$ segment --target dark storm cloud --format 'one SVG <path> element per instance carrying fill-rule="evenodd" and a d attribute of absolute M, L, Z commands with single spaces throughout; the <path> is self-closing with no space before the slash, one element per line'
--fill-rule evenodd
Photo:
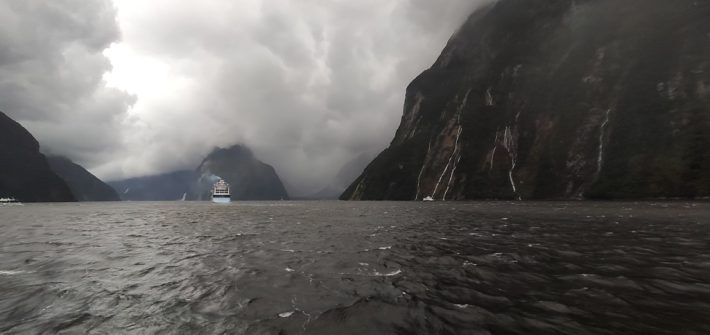
<path fill-rule="evenodd" d="M 363 153 L 373 154 L 385 147 L 392 137 L 401 115 L 405 87 L 411 79 L 433 62 L 451 34 L 480 1 L 457 0 L 438 2 L 420 0 L 304 1 L 245 1 L 237 3 L 217 0 L 200 1 L 200 5 L 176 5 L 168 1 L 153 1 L 148 4 L 129 0 L 117 2 L 123 19 L 130 18 L 130 24 L 122 25 L 125 42 L 110 52 L 119 72 L 146 61 L 169 65 L 167 82 L 185 82 L 173 90 L 178 93 L 155 99 L 137 90 L 138 101 L 134 112 L 143 123 L 152 124 L 170 115 L 170 128 L 154 136 L 162 139 L 151 151 L 152 163 L 143 167 L 150 169 L 168 170 L 197 159 L 214 146 L 244 143 L 253 148 L 261 159 L 274 165 L 279 173 L 300 193 L 324 186 L 346 162 Z M 179 158 L 165 156 L 163 149 L 171 143 L 178 143 L 181 148 Z M 159 18 L 149 13 L 165 7 Z M 130 90 L 132 85 L 125 83 L 119 86 Z"/>
<path fill-rule="evenodd" d="M 433 63 L 450 35 L 481 0 L 363 0 L 359 1 L 283 0 L 263 0 L 178 2 L 169 0 L 114 0 L 118 15 L 109 1 L 15 1 L 0 6 L 3 48 L 0 52 L 0 107 L 29 127 L 49 150 L 69 155 L 107 180 L 193 167 L 214 147 L 242 143 L 252 147 L 260 159 L 275 166 L 278 172 L 300 194 L 326 185 L 344 163 L 364 153 L 372 155 L 388 145 L 400 120 L 405 87 L 416 75 Z M 105 87 L 101 77 L 107 72 L 109 87 Z M 122 41 L 101 52 L 119 39 L 118 19 Z"/>
<path fill-rule="evenodd" d="M 109 153 L 120 146 L 120 128 L 121 120 L 133 98 L 117 90 L 105 88 L 102 83 L 102 75 L 110 69 L 110 62 L 101 52 L 120 37 L 112 3 L 108 1 L 60 0 L 46 1 L 42 0 L 0 1 L 0 109 L 27 127 L 40 141 L 44 150 L 67 154 L 77 159 L 96 164 L 113 158 Z"/>

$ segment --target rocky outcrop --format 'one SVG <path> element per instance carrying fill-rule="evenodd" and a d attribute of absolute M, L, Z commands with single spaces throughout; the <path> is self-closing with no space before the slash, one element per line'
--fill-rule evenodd
<path fill-rule="evenodd" d="M 289 198 L 287 193 L 278 175 L 273 167 L 258 160 L 248 148 L 238 145 L 227 148 L 217 148 L 205 158 L 197 169 L 197 174 L 199 178 L 197 182 L 197 193 L 192 197 L 199 200 L 210 199 L 211 188 L 215 181 L 221 178 L 230 184 L 232 200 L 285 200 Z"/>
<path fill-rule="evenodd" d="M 54 172 L 66 182 L 75 197 L 77 201 L 121 201 L 115 190 L 92 174 L 81 166 L 64 157 L 56 156 L 50 156 L 47 158 L 51 169 Z"/>
<path fill-rule="evenodd" d="M 404 111 L 400 126 L 390 146 L 375 159 L 343 195 L 343 199 L 367 199 L 420 200 L 428 196 L 438 200 L 698 197 L 710 195 L 710 29 L 710 0 L 499 0 L 475 12 L 452 38 L 435 64 L 415 79 L 407 89 Z"/>
<path fill-rule="evenodd" d="M 8 117 L 0 111 L 0 197 L 13 197 L 22 202 L 64 202 L 75 201 L 73 194 L 65 182 L 51 170 L 45 156 L 39 152 L 40 147 L 35 138 L 24 128 L 18 123 Z"/>

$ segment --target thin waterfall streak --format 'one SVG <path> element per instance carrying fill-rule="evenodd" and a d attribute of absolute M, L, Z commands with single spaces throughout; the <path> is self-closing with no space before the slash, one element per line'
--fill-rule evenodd
<path fill-rule="evenodd" d="M 609 120 L 611 109 L 608 109 L 606 112 L 605 118 L 600 128 L 599 143 L 598 151 L 597 168 L 596 175 L 598 176 L 601 172 L 603 163 L 604 145 L 604 138 L 606 130 Z"/>
<path fill-rule="evenodd" d="M 510 170 L 509 171 L 509 178 L 512 188 L 513 193 L 517 193 L 517 190 L 516 185 L 513 178 L 513 172 L 516 166 L 516 164 L 515 159 L 512 159 L 512 166 Z"/>
<path fill-rule="evenodd" d="M 508 152 L 511 160 L 511 167 L 508 174 L 510 183 L 514 194 L 517 194 L 517 187 L 514 180 L 513 175 L 514 170 L 516 166 L 516 150 L 513 135 L 511 130 L 509 126 L 507 126 L 504 132 L 504 137 L 503 141 L 504 146 Z"/>
<path fill-rule="evenodd" d="M 492 171 L 494 163 L 494 160 L 498 144 L 499 132 L 497 128 L 496 132 L 496 136 L 494 140 L 494 146 L 492 152 L 492 154 L 490 160 L 490 166 L 489 171 Z"/>
<path fill-rule="evenodd" d="M 461 132 L 462 132 L 462 128 L 460 125 L 459 128 L 456 139 L 455 144 L 455 146 L 451 156 L 450 157 L 445 168 L 441 174 L 439 178 L 432 194 L 431 195 L 432 198 L 434 198 L 438 190 L 438 188 L 443 178 L 446 174 L 453 158 L 455 155 L 458 149 L 458 144 Z"/>
<path fill-rule="evenodd" d="M 455 164 L 452 170 L 449 180 L 447 184 L 447 187 L 442 198 L 442 201 L 445 201 L 449 190 L 458 165 L 461 159 L 461 155 L 459 154 Z"/>
<path fill-rule="evenodd" d="M 470 94 L 473 89 L 469 89 L 465 95 L 462 101 L 457 110 L 457 117 L 458 131 L 456 137 L 454 149 L 447 163 L 436 184 L 433 192 L 430 197 L 434 199 L 440 184 L 443 178 L 448 170 L 453 158 L 456 154 L 458 150 L 458 145 L 461 133 L 462 133 L 463 129 L 461 125 L 461 115 L 467 103 Z"/>
<path fill-rule="evenodd" d="M 420 188 L 421 178 L 423 174 L 424 169 L 425 169 L 428 158 L 430 153 L 431 147 L 431 137 L 430 137 L 428 145 L 427 153 L 426 154 L 419 173 L 417 181 L 417 190 L 414 201 L 418 200 L 420 193 Z"/>
<path fill-rule="evenodd" d="M 486 105 L 489 106 L 494 106 L 495 104 L 491 91 L 492 89 L 489 87 L 486 92 Z"/>

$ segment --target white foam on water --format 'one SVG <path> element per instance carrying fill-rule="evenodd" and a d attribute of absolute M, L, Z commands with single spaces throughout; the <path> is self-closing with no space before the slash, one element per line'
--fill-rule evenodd
<path fill-rule="evenodd" d="M 380 247 L 377 249 L 382 250 L 389 250 L 393 247 L 389 246 L 383 246 L 385 247 Z"/>
<path fill-rule="evenodd" d="M 288 312 L 284 312 L 279 314 L 279 317 L 283 318 L 287 318 L 293 315 L 294 313 L 294 311 L 290 311 Z"/>
<path fill-rule="evenodd" d="M 286 266 L 285 271 L 290 272 L 294 272 L 295 270 L 291 268 L 287 267 Z"/>
<path fill-rule="evenodd" d="M 461 309 L 465 309 L 466 308 L 470 306 L 467 304 L 454 304 L 454 306 Z"/>
<path fill-rule="evenodd" d="M 375 272 L 375 275 L 378 276 L 383 276 L 387 277 L 394 276 L 401 274 L 402 272 L 401 270 L 397 270 L 389 273 L 384 273 L 384 274 L 379 272 Z"/>
<path fill-rule="evenodd" d="M 25 271 L 14 271 L 10 270 L 4 271 L 5 270 L 0 270 L 0 275 L 15 275 L 19 274 L 28 273 Z"/>

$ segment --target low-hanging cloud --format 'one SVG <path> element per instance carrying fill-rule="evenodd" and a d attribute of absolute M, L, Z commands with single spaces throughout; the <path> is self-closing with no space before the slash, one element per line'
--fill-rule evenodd
<path fill-rule="evenodd" d="M 480 1 L 464 0 L 433 1 L 423 0 L 301 1 L 279 0 L 207 0 L 193 2 L 126 0 L 102 1 L 29 1 L 30 5 L 0 5 L 0 13 L 26 23 L 41 22 L 42 29 L 33 31 L 19 24 L 13 28 L 19 36 L 2 36 L 2 42 L 15 37 L 19 53 L 0 51 L 1 82 L 0 107 L 27 125 L 47 149 L 73 158 L 107 180 L 195 167 L 213 147 L 242 143 L 252 148 L 260 159 L 273 165 L 297 194 L 324 187 L 344 164 L 363 153 L 374 154 L 390 142 L 401 115 L 405 87 L 414 77 L 433 62 L 451 34 Z M 12 58 L 44 64 L 48 69 L 6 67 Z M 30 77 L 46 88 L 23 87 L 25 96 L 14 93 Z M 53 39 L 53 43 L 24 43 L 25 34 L 36 40 Z"/>
<path fill-rule="evenodd" d="M 92 167 L 115 158 L 110 154 L 120 148 L 121 123 L 129 106 L 133 103 L 134 98 L 122 91 L 104 86 L 102 79 L 104 73 L 111 70 L 110 62 L 102 53 L 111 43 L 119 39 L 120 33 L 115 18 L 116 13 L 111 1 L 56 0 L 50 1 L 36 0 L 0 1 L 0 109 L 27 127 L 39 140 L 45 150 L 66 153 Z"/>

